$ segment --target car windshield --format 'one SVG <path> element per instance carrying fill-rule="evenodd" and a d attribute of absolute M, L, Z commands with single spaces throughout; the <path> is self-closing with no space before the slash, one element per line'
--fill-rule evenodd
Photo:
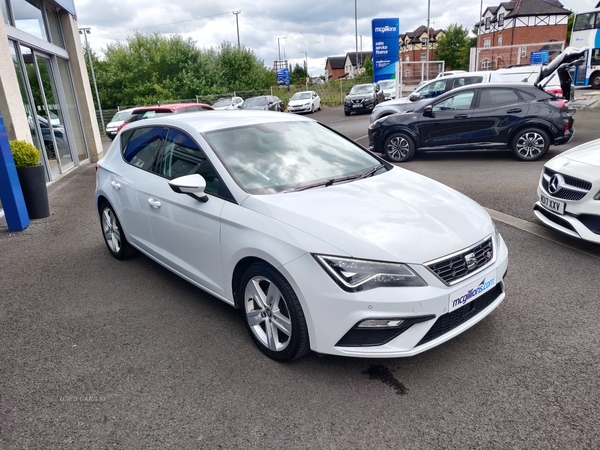
<path fill-rule="evenodd" d="M 291 100 L 298 100 L 311 99 L 312 95 L 310 92 L 299 92 L 301 93 L 297 93 L 292 96 Z"/>
<path fill-rule="evenodd" d="M 127 119 L 131 114 L 131 112 L 121 111 L 115 114 L 111 120 L 111 122 L 123 121 Z"/>
<path fill-rule="evenodd" d="M 254 98 L 250 98 L 245 100 L 242 106 L 242 108 L 252 107 L 257 106 L 263 106 L 267 104 L 267 100 L 266 97 L 256 97 Z"/>
<path fill-rule="evenodd" d="M 211 106 L 216 107 L 224 107 L 231 106 L 232 102 L 232 99 L 228 98 L 223 98 L 218 100 Z"/>
<path fill-rule="evenodd" d="M 393 89 L 395 86 L 395 80 L 388 80 L 386 81 L 380 81 L 379 84 L 382 89 Z"/>
<path fill-rule="evenodd" d="M 270 123 L 212 131 L 205 134 L 207 140 L 241 187 L 251 194 L 273 194 L 302 188 L 317 183 L 345 177 L 359 176 L 380 165 L 380 161 L 351 141 L 346 139 L 315 122 L 297 122 Z"/>
<path fill-rule="evenodd" d="M 350 94 L 365 94 L 372 93 L 374 89 L 373 85 L 354 85 L 350 91 Z"/>

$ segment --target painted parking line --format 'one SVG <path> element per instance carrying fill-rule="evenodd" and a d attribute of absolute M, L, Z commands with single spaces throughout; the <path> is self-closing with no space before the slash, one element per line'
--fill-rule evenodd
<path fill-rule="evenodd" d="M 492 219 L 545 239 L 557 244 L 575 251 L 600 260 L 600 248 L 596 252 L 591 246 L 589 251 L 570 244 L 566 240 L 567 237 L 553 230 L 540 225 L 487 208 L 485 208 Z M 581 241 L 581 245 L 586 245 L 585 241 Z"/>

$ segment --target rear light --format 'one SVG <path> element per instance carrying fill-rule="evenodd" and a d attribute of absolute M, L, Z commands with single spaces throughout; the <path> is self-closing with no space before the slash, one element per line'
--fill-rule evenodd
<path fill-rule="evenodd" d="M 562 134 L 566 135 L 569 129 L 570 125 L 567 121 L 567 123 L 564 128 L 564 133 Z"/>
<path fill-rule="evenodd" d="M 120 125 L 119 126 L 116 131 L 117 135 L 121 129 L 127 124 L 125 122 Z"/>
<path fill-rule="evenodd" d="M 559 108 L 562 109 L 568 109 L 567 104 L 568 104 L 567 100 L 563 99 L 555 99 L 550 102 L 554 104 Z"/>
<path fill-rule="evenodd" d="M 563 92 L 562 88 L 558 87 L 553 87 L 551 88 L 546 88 L 545 91 L 549 93 L 553 94 L 559 97 L 561 97 L 563 96 Z"/>
<path fill-rule="evenodd" d="M 97 164 L 94 166 L 95 172 L 97 172 L 99 167 Z"/>

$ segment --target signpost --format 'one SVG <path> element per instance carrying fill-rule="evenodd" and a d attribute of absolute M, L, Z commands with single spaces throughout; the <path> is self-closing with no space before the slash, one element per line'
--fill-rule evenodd
<path fill-rule="evenodd" d="M 284 68 L 284 69 L 277 70 L 276 74 L 277 82 L 278 85 L 290 85 L 290 73 L 288 68 Z"/>
<path fill-rule="evenodd" d="M 549 50 L 542 50 L 538 51 L 532 51 L 530 55 L 530 64 L 541 64 L 548 63 L 549 59 Z"/>
<path fill-rule="evenodd" d="M 400 27 L 398 18 L 380 18 L 372 20 L 373 61 L 374 79 L 375 83 L 381 80 L 396 79 L 396 67 L 399 60 L 399 43 Z"/>

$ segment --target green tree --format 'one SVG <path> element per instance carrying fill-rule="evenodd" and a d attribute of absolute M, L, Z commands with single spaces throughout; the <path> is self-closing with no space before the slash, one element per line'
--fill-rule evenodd
<path fill-rule="evenodd" d="M 437 46 L 435 51 L 436 59 L 445 61 L 445 68 L 457 70 L 461 69 L 468 70 L 469 64 L 469 54 L 472 40 L 468 37 L 469 33 L 467 28 L 452 23 L 445 32 L 444 36 L 437 41 Z"/>
<path fill-rule="evenodd" d="M 570 39 L 574 21 L 575 15 L 572 11 L 568 18 L 567 30 L 566 41 L 566 46 L 570 46 Z"/>
<path fill-rule="evenodd" d="M 364 74 L 370 78 L 371 79 L 373 79 L 373 65 L 371 59 L 368 57 L 366 57 L 363 63 Z"/>
<path fill-rule="evenodd" d="M 305 82 L 307 74 L 305 68 L 297 63 L 294 67 L 290 72 L 290 80 L 291 84 L 305 84 Z"/>

